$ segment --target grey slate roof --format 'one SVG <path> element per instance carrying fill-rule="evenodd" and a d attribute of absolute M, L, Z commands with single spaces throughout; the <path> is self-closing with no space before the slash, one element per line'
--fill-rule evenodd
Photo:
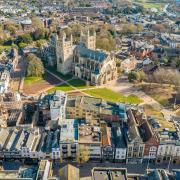
<path fill-rule="evenodd" d="M 103 62 L 108 56 L 107 54 L 101 51 L 94 50 L 88 49 L 84 46 L 82 45 L 78 45 L 76 48 L 76 52 L 82 57 L 92 59 L 96 61 Z"/>

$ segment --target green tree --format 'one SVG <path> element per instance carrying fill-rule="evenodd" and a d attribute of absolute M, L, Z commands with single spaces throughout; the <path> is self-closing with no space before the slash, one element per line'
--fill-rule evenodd
<path fill-rule="evenodd" d="M 31 18 L 32 22 L 32 27 L 35 29 L 40 28 L 40 29 L 44 28 L 44 24 L 42 20 L 38 17 L 36 16 L 34 16 Z"/>
<path fill-rule="evenodd" d="M 173 60 L 174 63 L 177 68 L 180 68 L 180 58 L 179 57 L 175 57 Z"/>
<path fill-rule="evenodd" d="M 133 24 L 129 23 L 128 24 L 124 24 L 122 28 L 122 33 L 127 34 L 132 34 L 136 32 L 137 31 L 137 27 Z"/>
<path fill-rule="evenodd" d="M 45 39 L 46 35 L 46 31 L 45 28 L 37 28 L 32 34 L 33 39 L 36 40 Z"/>
<path fill-rule="evenodd" d="M 29 54 L 27 57 L 28 62 L 27 75 L 28 76 L 32 76 L 39 77 L 43 76 L 44 72 L 44 67 L 42 62 L 40 58 L 39 59 L 36 55 L 32 54 Z"/>
<path fill-rule="evenodd" d="M 163 57 L 162 60 L 165 66 L 166 65 L 167 65 L 169 61 L 167 57 Z"/>
<path fill-rule="evenodd" d="M 115 40 L 114 40 L 112 36 L 108 31 L 109 30 L 104 30 L 100 29 L 102 30 L 97 34 L 96 43 L 96 47 L 100 49 L 107 50 L 105 51 L 110 51 L 115 50 L 116 46 Z"/>
<path fill-rule="evenodd" d="M 137 80 L 139 81 L 143 81 L 147 80 L 147 76 L 144 71 L 138 71 L 137 74 Z"/>
<path fill-rule="evenodd" d="M 132 82 L 138 79 L 137 73 L 133 71 L 132 71 L 128 74 L 128 78 L 129 82 Z"/>
<path fill-rule="evenodd" d="M 18 36 L 17 41 L 16 39 L 17 44 L 22 43 L 31 44 L 33 42 L 32 37 L 28 34 L 23 34 L 25 35 Z"/>

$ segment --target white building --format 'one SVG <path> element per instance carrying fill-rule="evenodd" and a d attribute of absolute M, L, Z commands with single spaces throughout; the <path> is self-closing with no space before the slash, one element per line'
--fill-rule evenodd
<path fill-rule="evenodd" d="M 177 132 L 169 132 L 169 131 L 165 129 L 164 131 L 160 132 L 159 137 L 160 142 L 157 153 L 157 162 L 159 163 L 163 162 L 167 162 L 172 161 L 174 163 L 180 163 L 180 138 L 179 140 L 180 134 Z"/>
<path fill-rule="evenodd" d="M 120 127 L 112 127 L 113 142 L 114 146 L 115 155 L 114 157 L 116 161 L 122 161 L 126 159 L 126 152 L 127 150 L 124 138 L 123 139 L 123 135 L 121 131 Z"/>
<path fill-rule="evenodd" d="M 75 158 L 76 156 L 78 146 L 77 139 L 77 127 L 76 120 L 72 119 L 67 119 L 63 122 L 61 122 L 60 127 L 61 125 L 60 140 L 60 150 L 62 159 L 67 158 Z"/>
<path fill-rule="evenodd" d="M 65 110 L 66 108 L 65 109 L 67 98 L 67 94 L 62 91 L 55 91 L 55 94 L 54 92 L 52 100 L 50 100 L 50 114 L 52 122 L 58 122 L 59 125 L 60 123 L 60 122 L 64 120 L 66 116 Z"/>
<path fill-rule="evenodd" d="M 8 91 L 10 80 L 10 75 L 9 71 L 5 71 L 1 74 L 0 83 L 0 94 L 6 93 Z"/>

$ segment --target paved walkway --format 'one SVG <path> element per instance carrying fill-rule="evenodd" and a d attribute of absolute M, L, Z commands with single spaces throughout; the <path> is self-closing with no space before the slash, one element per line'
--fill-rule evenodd
<path fill-rule="evenodd" d="M 173 111 L 166 109 L 160 104 L 155 100 L 146 94 L 142 91 L 135 87 L 134 88 L 134 84 L 130 83 L 129 82 L 126 77 L 122 77 L 119 79 L 105 86 L 101 86 L 91 87 L 87 88 L 79 89 L 74 86 L 73 86 L 67 81 L 69 81 L 75 78 L 73 78 L 66 80 L 63 79 L 58 76 L 47 69 L 45 69 L 45 71 L 52 75 L 61 81 L 62 82 L 58 85 L 62 84 L 66 84 L 75 90 L 68 91 L 68 93 L 79 92 L 85 95 L 85 96 L 89 96 L 90 95 L 82 91 L 106 87 L 116 92 L 119 92 L 125 95 L 128 95 L 133 94 L 137 96 L 144 101 L 139 105 L 142 105 L 147 104 L 152 106 L 155 109 L 159 111 L 161 111 L 165 118 L 165 119 L 170 120 L 172 116 L 175 116 L 176 112 L 177 111 Z M 42 90 L 43 93 L 46 90 Z M 49 90 L 49 89 L 50 88 L 46 89 Z"/>
<path fill-rule="evenodd" d="M 68 81 L 71 81 L 69 80 L 74 79 L 72 78 L 67 80 L 65 80 L 61 78 L 55 74 L 50 71 L 46 69 L 44 70 L 46 71 L 61 81 L 62 81 L 62 84 L 66 84 L 74 89 L 72 92 L 75 91 L 73 92 L 78 92 L 76 91 L 80 92 L 86 96 L 88 96 L 90 95 L 84 92 L 80 89 L 76 88 L 76 87 L 71 85 Z M 72 91 L 67 91 L 70 92 Z"/>

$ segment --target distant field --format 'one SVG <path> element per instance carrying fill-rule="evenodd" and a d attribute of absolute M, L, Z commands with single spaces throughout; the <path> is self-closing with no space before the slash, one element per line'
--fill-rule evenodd
<path fill-rule="evenodd" d="M 148 9 L 149 8 L 153 8 L 160 9 L 164 7 L 165 3 L 165 1 L 162 1 L 158 0 L 160 1 L 153 0 L 155 1 L 151 0 L 137 0 L 139 1 L 134 1 L 134 2 L 142 5 L 143 7 Z"/>
<path fill-rule="evenodd" d="M 99 98 L 101 98 L 107 101 L 115 102 L 119 102 L 133 104 L 138 104 L 142 102 L 137 96 L 133 95 L 125 96 L 119 93 L 118 93 L 106 88 L 97 88 L 99 89 L 94 89 L 83 91 L 84 92 L 92 96 Z"/>

